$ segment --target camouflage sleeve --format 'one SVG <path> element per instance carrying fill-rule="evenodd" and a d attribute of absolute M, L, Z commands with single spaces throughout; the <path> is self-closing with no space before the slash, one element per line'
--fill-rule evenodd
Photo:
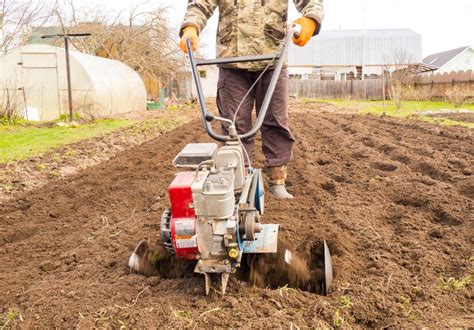
<path fill-rule="evenodd" d="M 199 34 L 205 26 L 209 17 L 213 14 L 214 10 L 216 9 L 218 0 L 188 0 L 188 4 L 186 13 L 182 24 L 180 30 L 180 38 L 183 32 L 182 32 L 185 27 L 189 26 L 193 26 L 197 28 Z"/>
<path fill-rule="evenodd" d="M 295 4 L 297 9 L 302 16 L 314 19 L 317 23 L 317 27 L 314 35 L 319 34 L 321 27 L 322 21 L 324 17 L 324 9 L 323 0 L 293 0 Z"/>

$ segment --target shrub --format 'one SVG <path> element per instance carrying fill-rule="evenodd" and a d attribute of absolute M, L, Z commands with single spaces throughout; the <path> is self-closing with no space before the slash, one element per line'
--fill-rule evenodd
<path fill-rule="evenodd" d="M 468 97 L 468 93 L 466 89 L 460 86 L 456 85 L 449 87 L 445 90 L 445 98 L 446 102 L 451 104 L 456 108 L 458 108 L 462 106 L 466 101 Z"/>

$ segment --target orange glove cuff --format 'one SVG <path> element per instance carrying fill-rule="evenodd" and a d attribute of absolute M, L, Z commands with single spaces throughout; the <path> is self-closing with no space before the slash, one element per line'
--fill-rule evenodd
<path fill-rule="evenodd" d="M 198 46 L 198 32 L 196 27 L 192 26 L 188 26 L 184 28 L 182 32 L 182 36 L 180 42 L 180 47 L 183 52 L 187 53 L 187 49 L 186 40 L 190 38 L 192 46 L 193 51 L 196 51 Z"/>
<path fill-rule="evenodd" d="M 293 43 L 299 46 L 304 46 L 311 38 L 314 34 L 316 30 L 317 26 L 317 22 L 314 20 L 310 18 L 304 17 L 302 17 L 295 20 L 293 24 L 297 24 L 301 26 L 301 31 L 298 37 L 293 37 Z"/>

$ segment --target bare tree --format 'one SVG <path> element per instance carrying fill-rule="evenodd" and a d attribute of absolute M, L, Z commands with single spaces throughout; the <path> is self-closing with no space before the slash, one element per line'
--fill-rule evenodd
<path fill-rule="evenodd" d="M 85 39 L 79 39 L 72 41 L 75 48 L 83 52 L 117 60 L 125 63 L 144 76 L 170 77 L 184 68 L 183 57 L 178 53 L 177 36 L 170 27 L 166 17 L 166 8 L 158 7 L 152 7 L 146 2 L 133 6 L 128 10 L 112 13 L 103 8 L 90 8 L 86 9 L 77 7 L 72 0 L 67 0 L 67 8 L 60 8 L 56 12 L 59 24 L 64 32 L 91 32 L 93 37 Z"/>
<path fill-rule="evenodd" d="M 10 49 L 21 45 L 31 32 L 32 27 L 39 27 L 45 25 L 50 19 L 57 5 L 56 1 L 24 0 L 2 0 L 0 3 L 0 53 L 5 53 Z"/>
<path fill-rule="evenodd" d="M 0 82 L 0 122 L 8 122 L 19 116 L 23 112 L 21 111 L 26 111 L 26 98 L 27 98 L 25 89 L 21 87 L 17 87 L 16 81 L 12 80 L 5 80 Z"/>
<path fill-rule="evenodd" d="M 416 64 L 410 54 L 404 50 L 400 50 L 395 52 L 385 60 L 385 66 L 384 70 L 390 72 L 389 87 L 389 94 L 399 111 L 402 107 L 403 101 L 407 100 L 408 93 L 407 92 L 412 89 L 416 79 L 416 75 L 410 69 L 413 64 Z"/>

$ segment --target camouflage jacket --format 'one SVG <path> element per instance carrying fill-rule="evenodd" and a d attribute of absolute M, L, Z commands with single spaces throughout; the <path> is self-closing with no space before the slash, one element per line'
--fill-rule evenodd
<path fill-rule="evenodd" d="M 287 32 L 288 0 L 189 0 L 186 14 L 181 27 L 180 36 L 186 26 L 195 26 L 199 34 L 205 26 L 209 17 L 213 14 L 214 10 L 219 6 L 219 21 L 217 35 L 217 57 L 228 57 L 267 54 L 274 54 L 279 51 L 281 42 Z M 293 0 L 302 16 L 311 18 L 318 22 L 315 35 L 319 33 L 323 16 L 323 0 Z M 262 70 L 268 63 L 262 62 L 228 64 L 227 67 L 246 69 L 254 71 Z"/>

